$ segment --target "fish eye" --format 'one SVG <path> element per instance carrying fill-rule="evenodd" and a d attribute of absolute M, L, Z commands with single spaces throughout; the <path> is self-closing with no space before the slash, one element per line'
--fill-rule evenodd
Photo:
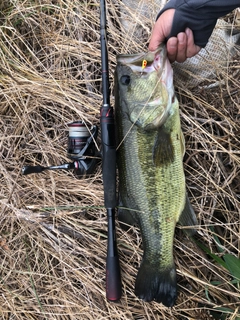
<path fill-rule="evenodd" d="M 129 75 L 125 75 L 121 76 L 120 80 L 123 85 L 129 85 L 131 80 L 131 79 Z"/>

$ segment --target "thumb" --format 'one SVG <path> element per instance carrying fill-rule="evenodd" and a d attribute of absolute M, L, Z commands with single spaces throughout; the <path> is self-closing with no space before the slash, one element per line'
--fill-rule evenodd
<path fill-rule="evenodd" d="M 149 44 L 148 49 L 151 51 L 155 51 L 159 46 L 165 40 L 165 36 L 163 32 L 157 24 L 155 24 L 152 34 Z"/>
<path fill-rule="evenodd" d="M 157 49 L 161 43 L 163 43 L 168 35 L 170 34 L 172 26 L 173 19 L 175 11 L 175 9 L 171 9 L 164 11 L 160 16 L 154 26 L 148 48 L 151 52 Z"/>

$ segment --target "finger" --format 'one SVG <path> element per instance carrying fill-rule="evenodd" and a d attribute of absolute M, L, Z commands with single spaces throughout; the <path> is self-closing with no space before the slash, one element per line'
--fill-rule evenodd
<path fill-rule="evenodd" d="M 168 58 L 170 62 L 174 62 L 176 60 L 178 44 L 178 40 L 177 37 L 171 37 L 167 42 L 167 50 Z"/>
<path fill-rule="evenodd" d="M 177 35 L 178 45 L 176 59 L 177 62 L 184 62 L 186 60 L 187 56 L 186 57 L 187 45 L 187 35 L 183 32 L 182 32 Z"/>
<path fill-rule="evenodd" d="M 192 57 L 198 53 L 201 49 L 202 48 L 194 44 L 194 38 L 192 30 L 191 31 L 188 27 L 185 32 L 187 36 L 187 46 L 186 55 L 188 58 Z"/>

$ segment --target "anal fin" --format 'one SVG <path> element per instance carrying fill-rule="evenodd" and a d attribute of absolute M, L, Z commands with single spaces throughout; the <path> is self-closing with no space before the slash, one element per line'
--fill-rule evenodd
<path fill-rule="evenodd" d="M 127 231 L 132 226 L 137 224 L 137 222 L 134 215 L 131 210 L 123 207 L 121 203 L 118 208 L 118 220 L 120 225 L 123 230 Z"/>
<path fill-rule="evenodd" d="M 184 208 L 180 217 L 178 223 L 183 226 L 193 226 L 197 225 L 197 220 L 196 215 L 192 206 L 187 195 L 186 194 L 186 199 Z M 189 236 L 193 236 L 196 232 L 197 231 L 193 228 L 187 228 L 183 231 Z"/>

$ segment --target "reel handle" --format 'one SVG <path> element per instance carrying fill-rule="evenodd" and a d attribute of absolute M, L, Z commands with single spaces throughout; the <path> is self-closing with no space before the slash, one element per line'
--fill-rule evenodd
<path fill-rule="evenodd" d="M 22 174 L 25 175 L 31 174 L 34 173 L 40 173 L 46 170 L 56 170 L 63 169 L 68 170 L 73 169 L 75 168 L 74 163 L 66 163 L 68 164 L 63 164 L 58 166 L 54 166 L 44 167 L 39 165 L 35 166 L 24 166 L 22 169 Z"/>

